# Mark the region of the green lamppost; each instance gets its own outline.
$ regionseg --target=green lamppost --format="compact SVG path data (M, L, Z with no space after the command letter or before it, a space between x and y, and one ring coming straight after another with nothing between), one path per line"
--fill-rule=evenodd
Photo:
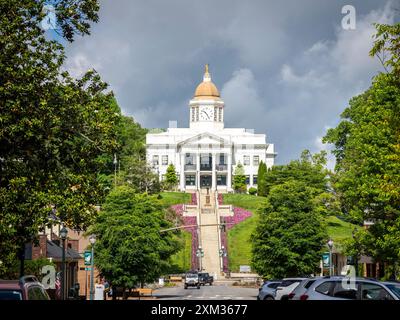
M94 257L94 245L96 241L96 237L93 233L89 238L89 240L91 244L91 272L90 295L90 300L93 300L94 296Z
M64 300L65 298L65 242L67 238L68 230L67 230L64 225L63 227L60 231L60 234L59 234L62 241L62 255L61 282L61 300Z

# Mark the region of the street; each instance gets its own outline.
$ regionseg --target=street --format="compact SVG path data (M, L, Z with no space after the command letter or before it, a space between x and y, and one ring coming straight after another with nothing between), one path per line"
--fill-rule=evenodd
M221 300L255 300L257 296L258 292L258 288L247 288L231 286L226 284L216 284L212 286L203 286L199 289L195 288L189 288L185 290L183 286L179 285L175 287L168 287L159 289L154 291L153 296L161 300L206 300L210 299Z

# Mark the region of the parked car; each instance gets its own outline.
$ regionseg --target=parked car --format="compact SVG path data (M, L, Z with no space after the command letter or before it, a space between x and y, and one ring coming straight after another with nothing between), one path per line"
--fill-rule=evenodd
M291 300L300 300L300 296L302 296L314 282L320 278L321 277L314 277L312 278L308 278L300 282L300 284L288 295L288 299Z
M185 274L184 287L186 289L189 287L197 287L197 289L200 289L200 285L199 274L194 272L190 272Z
M17 280L0 280L0 300L50 300L50 298L46 291L44 287L38 280L35 276L25 276Z
M381 282L374 279L360 278L353 279L342 276L329 277L329 276L317 280L309 287L307 291L300 296L300 300L400 300L400 283L396 282Z
M275 296L275 300L288 300L289 294L296 289L300 282L306 279L307 278L284 278L281 284L277 287Z
M257 297L257 300L275 300L276 288L281 284L282 280L267 280L269 281L265 281L261 287L259 289L259 293Z
M200 285L204 285L203 286L206 284L209 284L211 286L213 283L213 276L210 276L209 273L199 273L199 277Z

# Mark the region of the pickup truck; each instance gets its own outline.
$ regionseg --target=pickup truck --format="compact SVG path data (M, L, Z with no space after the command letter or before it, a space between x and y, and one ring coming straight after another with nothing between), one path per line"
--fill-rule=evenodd
M209 273L199 273L199 277L200 285L204 285L203 286L206 284L209 284L211 286L213 283L213 276L210 276Z
M184 284L184 288L186 289L190 286L193 287L197 287L197 289L200 289L200 285L199 274L197 273L186 273L185 278Z

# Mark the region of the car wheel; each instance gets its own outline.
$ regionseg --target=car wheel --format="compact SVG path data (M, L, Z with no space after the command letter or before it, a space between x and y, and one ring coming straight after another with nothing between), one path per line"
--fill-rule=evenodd
M200 285L199 286L198 284L197 289L200 289Z
M187 289L189 287L186 285L185 284L184 289Z
M263 299L266 300L276 300L271 296L267 296Z

